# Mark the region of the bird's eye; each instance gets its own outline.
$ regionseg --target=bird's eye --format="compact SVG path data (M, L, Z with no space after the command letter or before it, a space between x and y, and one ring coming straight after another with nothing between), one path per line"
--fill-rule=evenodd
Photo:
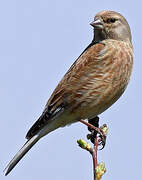
M107 18L107 23L115 23L116 19L114 18L109 18L108 20Z

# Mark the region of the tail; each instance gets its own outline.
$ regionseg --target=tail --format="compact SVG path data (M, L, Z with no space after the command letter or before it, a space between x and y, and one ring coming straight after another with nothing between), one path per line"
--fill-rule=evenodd
M9 174L10 172L22 158L32 147L39 139L39 135L37 135L39 134L35 135L24 144L23 146L13 158L6 167L4 171L6 171L5 174L5 176Z

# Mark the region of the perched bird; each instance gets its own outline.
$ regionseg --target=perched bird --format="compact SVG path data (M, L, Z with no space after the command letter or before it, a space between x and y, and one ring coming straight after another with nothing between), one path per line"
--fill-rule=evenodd
M131 37L131 33L129 25L125 18L120 14L116 12L112 11L103 11L98 13L95 17L93 22L91 22L91 26L93 26L94 34L93 40L87 48L83 52L73 64L55 89L48 101L42 114L32 127L31 127L26 136L27 141L20 150L14 157L10 162L6 168L5 176L11 171L20 160L40 138L60 127L63 127L67 125L78 121L82 119L91 119L103 112L108 108L115 102L116 102L125 90L128 84L130 78L133 62L133 51Z

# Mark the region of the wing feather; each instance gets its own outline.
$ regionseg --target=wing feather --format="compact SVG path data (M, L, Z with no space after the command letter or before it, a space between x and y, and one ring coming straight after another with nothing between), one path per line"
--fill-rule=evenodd
M75 93L76 91L81 85L79 81L83 83L87 81L84 81L85 78L88 78L88 74L92 71L92 64L94 64L94 58L98 58L103 53L100 53L104 48L105 45L101 43L96 43L98 44L93 44L88 46L86 49L72 65L68 71L55 89L52 94L46 105L44 110L41 116L30 129L27 134L25 138L29 139L45 126L45 124L48 124L49 120L53 117L54 113L58 109L66 108L67 107L76 102L74 98L81 96L81 93L80 95Z

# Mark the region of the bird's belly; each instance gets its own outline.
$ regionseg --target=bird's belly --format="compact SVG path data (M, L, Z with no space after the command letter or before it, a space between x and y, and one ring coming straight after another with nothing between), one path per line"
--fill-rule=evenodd
M109 87L102 93L96 98L96 96L93 96L89 97L89 101L86 97L86 100L79 104L81 105L72 110L72 113L77 115L77 119L89 119L94 117L100 114L110 107L110 106L116 102L123 93L126 87L126 84L124 84L122 88L122 86L113 87Z
M77 107L73 106L64 110L59 116L54 119L51 119L50 123L42 129L42 133L41 131L42 136L43 136L56 129L60 127L63 127L70 124L77 122L82 119L90 119L100 114L110 107L113 103L115 103L122 94L124 91L126 86L123 86L123 88L109 88L96 99L96 98L92 96L92 100L88 102L87 99Z

